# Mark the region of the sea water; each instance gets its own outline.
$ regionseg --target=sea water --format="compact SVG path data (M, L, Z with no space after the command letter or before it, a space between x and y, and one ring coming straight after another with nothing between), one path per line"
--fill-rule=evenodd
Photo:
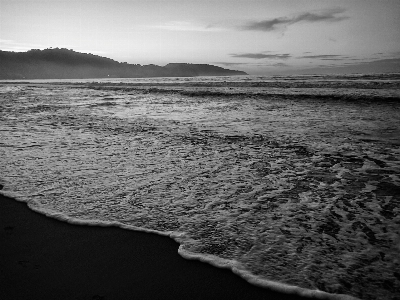
M176 78L62 80L19 82L0 82L1 131L0 148L2 158L0 180L4 187L2 193L28 203L30 209L73 223L121 226L128 229L147 231L170 236L180 243L179 253L185 258L198 259L232 270L252 283L285 291L331 298L394 299L400 292L400 74L378 74L374 75L265 77L261 76Z

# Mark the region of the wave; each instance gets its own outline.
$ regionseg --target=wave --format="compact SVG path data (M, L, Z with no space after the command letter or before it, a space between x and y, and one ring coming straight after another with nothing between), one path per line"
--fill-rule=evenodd
M344 294L332 294L319 290L308 289L262 278L255 276L239 263L239 261L223 259L217 256L204 254L193 253L184 249L180 246L177 252L184 258L190 260L198 260L202 262L207 263L215 267L229 269L236 274L251 284L274 291L304 297L319 299L342 300L356 300L359 298ZM185 232L166 232L139 227L127 225L120 222L113 221L89 220L85 220L77 218L73 218L59 212L47 210L38 206L31 201L14 193L0 190L0 194L21 202L25 202L31 210L57 220L76 225L80 225L106 227L117 227L128 230L150 233L163 236L167 236L180 243L184 240Z
M324 297L324 292L353 295L362 298L372 298L378 294L389 296L398 283L392 274L398 267L396 263L398 249L391 236L398 231L396 209L398 205L400 161L397 107L395 103L361 105L357 102L315 101L283 101L271 98L254 98L239 96L193 97L175 93L145 93L141 91L101 90L62 86L38 86L28 89L22 86L0 93L0 103L5 114L2 120L2 147L7 164L2 166L5 192L29 203L30 208L66 221L84 224L116 226L171 236L180 243L179 252L184 257L204 260L221 267L228 267L253 283L276 288L279 281L289 291L300 293L305 289ZM104 107L96 105L105 101L117 104Z
M209 87L197 89L177 87L164 88L156 87L139 87L111 86L107 85L105 86L90 86L86 88L97 90L106 90L126 92L134 92L160 94L176 94L184 96L193 97L246 97L263 99L282 100L293 100L297 101L306 100L335 101L341 101L365 103L381 102L398 103L400 100L400 92L397 88L392 91L385 89L381 92L366 90L367 91L360 90L354 91L351 89L348 91L338 91L333 87L322 87L318 88L312 87L308 88L303 86L299 90L292 87L279 87L278 91L274 90L260 90L247 87L247 89L240 86L236 86L230 90L226 88L216 88ZM289 90L281 90L286 88Z

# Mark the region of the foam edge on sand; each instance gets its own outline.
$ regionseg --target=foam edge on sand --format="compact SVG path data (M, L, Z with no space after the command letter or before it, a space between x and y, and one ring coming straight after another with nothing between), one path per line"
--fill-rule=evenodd
M184 249L181 243L184 239L186 233L169 231L164 232L135 226L131 226L115 221L110 221L94 220L88 219L86 220L70 217L61 213L44 209L28 200L24 200L25 197L20 197L14 193L0 190L0 194L13 199L17 201L26 203L29 209L46 216L52 218L75 225L97 226L104 227L110 227L114 226L124 229L161 235L170 237L179 244L178 253L182 258L190 260L198 260L202 262L207 263L215 267L229 269L235 274L239 276L251 284L260 287L281 293L317 299L338 300L359 300L359 298L343 294L333 294L317 290L306 289L296 286L286 284L257 277L248 271L237 261L224 259L213 255L193 253Z
M252 274L241 266L239 262L231 260L222 259L214 255L202 254L196 254L185 250L180 245L178 252L184 259L199 260L208 263L216 267L230 269L232 272L241 277L251 284L260 287L282 293L317 299L338 300L360 300L357 298L349 295L341 294L333 294L317 290L307 289L283 283L260 278Z

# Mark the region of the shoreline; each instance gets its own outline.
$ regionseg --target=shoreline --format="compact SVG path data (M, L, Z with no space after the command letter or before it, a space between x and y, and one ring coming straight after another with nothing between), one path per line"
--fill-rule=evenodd
M0 297L7 299L176 299L286 299L291 300L308 298L280 293L252 285L229 270L214 267L196 260L186 260L178 254L178 244L170 238L152 234L127 230L115 227L107 227L76 225L60 221L35 212L28 208L26 204L0 194L0 220L1 226L0 267Z

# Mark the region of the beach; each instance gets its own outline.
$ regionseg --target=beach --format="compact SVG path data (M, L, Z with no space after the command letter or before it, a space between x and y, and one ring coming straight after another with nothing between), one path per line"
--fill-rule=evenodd
M69 224L37 213L29 209L26 204L1 195L0 202L0 222L1 226L0 239L0 299L7 299L135 299L294 299L307 299L289 295L281 294L251 285L229 270L212 267L211 265L197 261L183 259L178 253L178 244L169 238L147 233L138 232L112 227L86 226Z

